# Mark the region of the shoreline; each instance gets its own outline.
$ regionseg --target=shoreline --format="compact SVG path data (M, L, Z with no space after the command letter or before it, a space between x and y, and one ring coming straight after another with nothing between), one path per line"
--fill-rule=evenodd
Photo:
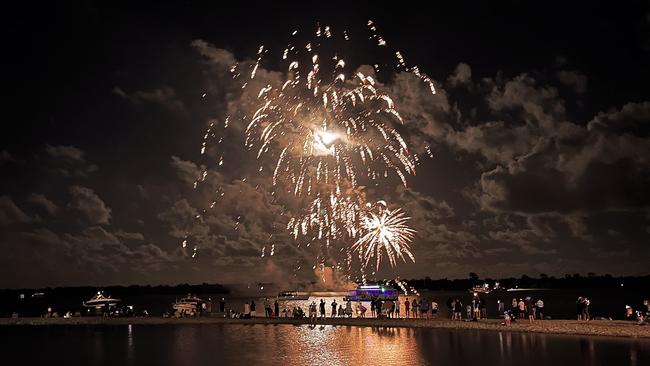
M326 318L317 320L316 325L379 327L425 328L468 330L502 331L567 335L619 337L624 338L650 338L650 326L639 326L635 322L611 320L594 320L587 322L581 322L574 320L551 320L537 321L532 325L523 321L513 324L507 328L501 325L502 319L489 319L476 322L454 321L443 319L399 319L351 318ZM275 325L279 324L298 325L307 325L311 324L308 318L266 318L262 317L247 319L234 319L210 316L195 318L165 318L159 317L135 318L113 318L91 317L61 318L0 318L0 326L100 326L123 325L170 325L193 324L258 324Z

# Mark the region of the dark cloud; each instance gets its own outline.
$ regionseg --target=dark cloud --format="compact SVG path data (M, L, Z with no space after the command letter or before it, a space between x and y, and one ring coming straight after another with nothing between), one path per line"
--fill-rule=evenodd
M565 103L555 88L541 85L529 76L523 75L510 80L486 80L492 87L485 99L492 114L485 123L476 124L448 134L446 141L458 150L479 154L493 166L481 173L472 196L482 209L526 214L560 212L565 213L604 210L639 209L650 204L645 187L650 181L650 169L647 161L650 144L642 122L649 112L648 103L626 105L619 111L600 113L585 126L567 121Z
M650 120L650 102L646 102L640 103L627 103L619 110L614 109L607 112L600 112L588 123L587 128L590 131L595 133L599 132L606 136L610 135L617 136L622 136L627 138L634 137L639 138L644 140L627 139L624 143L634 143L639 142L643 144L650 135L650 125L647 120ZM633 146L628 148L634 148Z
M132 240L143 241L145 236L141 233L135 232L129 232L121 230L116 230L114 233L115 236L121 239L128 240Z
M459 63L456 67L453 74L449 76L447 80L450 86L455 87L460 85L465 84L471 83L472 79L472 73L471 68L468 64L464 63Z
M7 195L2 195L4 196L0 196L0 225L8 225L16 223L27 223L34 220L29 216L21 209L16 205L11 197Z
M55 158L59 158L71 161L75 161L84 162L84 151L76 147L72 146L63 146L61 145L57 146L53 146L48 144L46 147L46 152L51 156Z
M577 71L572 71L562 70L557 73L558 80L563 84L570 87L574 89L577 94L584 94L587 90L587 77L583 74Z
M115 284L121 281L159 283L163 277L172 282L173 276L178 274L178 266L173 263L179 261L175 254L166 251L152 243L143 243L135 246L127 245L119 231L114 233L100 226L89 226L80 232L59 234L47 229L39 228L19 233L17 240L21 245L9 244L10 250L16 254L16 258L10 258L0 272L3 279L18 275L26 286L43 286L105 284ZM66 271L61 270L61 263L71 264ZM7 280L1 280L0 286L11 285ZM33 251L38 251L38 256L29 255ZM17 260L22 257L22 261Z
M222 72L226 69L229 68L237 63L237 61L232 53L226 50L215 47L207 42L200 39L191 41L191 46L197 50L208 62L214 65L218 68L217 72Z
M114 94L127 100L136 105L139 105L147 103L151 103L159 105L170 110L177 111L179 112L184 110L185 106L183 102L179 100L174 89L167 87L158 88L148 91L144 91L138 90L131 93L127 93L121 87L114 87L113 90Z
M598 247L589 248L589 252L601 258L614 259L619 258L624 259L630 257L631 253L629 249L619 250L609 250L604 248Z
M58 172L66 177L86 177L90 174L95 172L99 169L97 165L86 162L85 157L85 151L75 146L53 145L46 144L45 152L52 158L50 170L51 169Z
M111 217L111 210L97 194L90 188L79 186L72 186L69 190L71 200L68 207L82 213L91 224L109 224Z
M53 201L49 200L46 196L42 194L33 193L28 196L27 200L30 202L40 206L50 215L56 215L58 211L58 207Z
M1 150L0 153L0 163L5 162L16 162L16 161L15 157L6 150Z
M427 146L442 142L451 129L456 112L450 103L446 92L442 89L437 90L436 95L431 95L430 88L412 73L399 73L387 88L393 96L398 110L404 119L408 137L413 150L421 154L425 152Z

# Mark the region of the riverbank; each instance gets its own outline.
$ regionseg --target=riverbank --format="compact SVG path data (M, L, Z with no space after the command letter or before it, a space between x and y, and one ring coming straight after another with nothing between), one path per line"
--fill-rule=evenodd
M650 338L650 326L639 326L635 322L603 320L595 320L587 322L580 322L572 320L552 320L536 321L533 325L526 322L517 322L506 328L499 319L489 319L476 322L454 321L435 319L418 319L326 318L318 320L317 325L389 327L430 328L457 329L473 329L493 331L527 332L538 333L574 335L622 337L637 338ZM160 325L193 324L282 324L304 325L310 324L310 319L276 318L231 319L214 316L210 317L190 318L171 318L151 317L143 318L112 318L90 317L60 318L0 318L0 326L40 326L73 325L99 326L106 325Z

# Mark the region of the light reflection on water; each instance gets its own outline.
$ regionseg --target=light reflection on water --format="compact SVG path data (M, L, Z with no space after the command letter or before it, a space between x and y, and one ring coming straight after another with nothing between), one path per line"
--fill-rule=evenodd
M78 326L28 327L0 327L0 342L3 346L3 359L19 359L25 364L147 365L277 365L462 365L466 364L531 366L538 365L650 365L650 340L620 339L469 330L337 326L327 325L205 325L139 325L92 327ZM36 346L40 352L32 352Z

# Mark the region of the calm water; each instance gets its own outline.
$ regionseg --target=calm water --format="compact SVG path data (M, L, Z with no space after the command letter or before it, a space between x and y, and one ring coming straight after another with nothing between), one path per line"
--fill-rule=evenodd
M21 364L72 365L324 365L571 365L650 365L650 340L638 340L498 332L430 329L380 328L339 326L245 325L170 325L158 326L134 325L93 327L77 326L56 326L46 327L10 326L0 327L0 348L3 360L16 360Z

